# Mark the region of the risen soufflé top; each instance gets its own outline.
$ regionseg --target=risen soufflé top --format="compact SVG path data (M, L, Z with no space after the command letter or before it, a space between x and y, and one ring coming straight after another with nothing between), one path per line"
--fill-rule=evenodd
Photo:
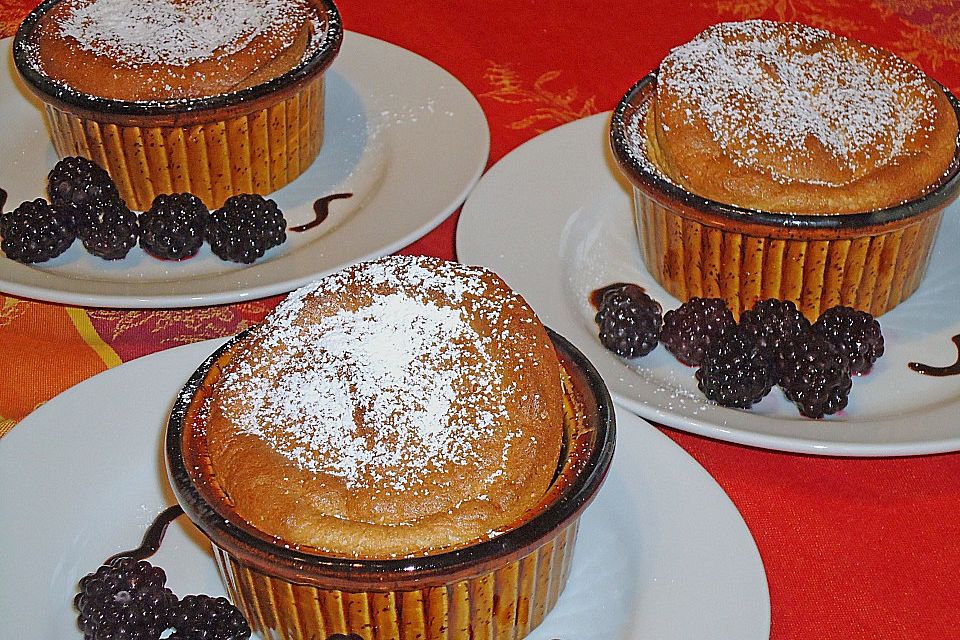
M64 0L51 7L39 21L34 39L34 58L39 70L55 81L92 96L129 101L163 101L206 97L228 93L263 83L293 68L312 50L325 27L309 0L82 0Z
M284 542L349 556L379 558L425 554L494 536L516 521L543 497L557 468L563 433L563 402L558 358L546 331L523 300L490 271L427 258L393 257L353 266L293 293L234 350L205 409L204 428L214 482L228 497L237 513L256 528Z
M916 67L886 51L826 31L799 24L758 20L714 25L670 53L660 65L654 99L628 126L631 141L667 179L694 193L716 201L759 210L804 213L846 213L872 210L902 203L921 194L937 183L951 164L957 147L957 118L943 89Z

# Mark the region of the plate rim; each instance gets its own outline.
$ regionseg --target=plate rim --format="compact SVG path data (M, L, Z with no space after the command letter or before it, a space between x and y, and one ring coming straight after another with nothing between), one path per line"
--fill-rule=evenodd
M344 30L344 49L328 71L339 72L338 61L342 64L344 52L348 55L354 46L378 48L384 53L404 58L443 78L443 89L456 92L463 115L463 122L476 127L473 132L480 144L474 145L465 166L471 169L457 189L452 189L445 205L432 214L424 214L419 224L371 250L313 272L293 277L284 277L281 269L271 282L238 287L224 287L212 285L205 290L176 294L177 283L175 279L163 281L161 286L169 286L172 291L146 294L128 291L135 283L136 272L130 280L99 281L105 292L71 291L69 282L86 278L50 272L43 269L17 263L0 255L0 291L19 297L40 301L88 307L144 309L191 308L243 302L286 293L354 262L368 260L394 253L421 238L446 220L463 202L484 171L489 161L490 139L489 123L475 95L452 73L426 57L391 42L351 30ZM189 280L201 282L205 279L229 280L234 271L223 271L206 276L191 276ZM336 228L325 238L314 241L321 243L339 240ZM0 44L8 59L12 38L5 38ZM363 79L355 71L343 75L345 80L354 81ZM256 268L269 262L258 262L238 269ZM442 113L443 105L431 106L431 110ZM0 72L9 75L12 71L9 64ZM424 94L424 102L432 101L434 96ZM45 149L53 144L44 136ZM358 57L357 62L362 65L365 59ZM352 213L351 217L360 214L359 210Z
M776 417L716 406L703 399L714 415L719 414L726 420L709 421L702 412L687 412L647 403L622 393L607 377L609 389L616 403L643 417L666 427L732 443L785 452L838 457L885 457L925 455L960 451L960 431L935 439L867 442L831 439L816 430L817 422L798 418L795 422L808 426L809 436L768 433L750 429L766 421L782 424L788 421ZM479 239L483 236L482 229L491 227L491 212L509 209L501 202L493 209L484 203L488 190L510 172L513 165L538 166L539 172L550 172L537 154L539 145L558 144L557 139L584 156L595 153L586 139L596 133L600 136L595 146L599 150L606 140L605 127L613 112L605 111L558 126L523 143L498 160L483 176L466 200L458 220L455 245L459 260L485 265L496 271L512 259L497 247L487 249ZM571 309L557 315L555 310L534 307L536 312L589 356L604 377L612 375L609 361L616 359L620 368L630 370L611 354L595 357L599 343L587 345L577 341L581 329L571 327L565 314L572 316ZM874 427L878 430L890 429L905 420L902 416L891 415L863 420L828 420L818 424L852 424ZM916 415L947 421L960 408L960 396L950 401L928 406ZM547 253L556 266L563 266L563 257L559 255L560 238L555 253L552 237L539 239L541 265ZM575 217L577 211L554 212L557 217L548 222L558 228ZM507 282L523 295L525 286L509 276ZM638 263L637 269L649 276L644 266ZM523 214L530 219L531 212L528 206ZM738 420L746 423L748 427L737 427ZM613 181L623 184L614 174ZM508 273L517 269L503 268ZM589 184L582 191L591 191ZM632 225L629 232L635 236Z

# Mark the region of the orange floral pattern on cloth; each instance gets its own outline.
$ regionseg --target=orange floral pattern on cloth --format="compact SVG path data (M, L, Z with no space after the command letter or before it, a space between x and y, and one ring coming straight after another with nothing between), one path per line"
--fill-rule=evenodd
M531 87L527 87L518 72L509 65L490 62L484 78L493 88L479 96L510 105L522 105L521 111L529 114L505 126L514 129L532 129L537 132L542 132L554 126L589 116L597 112L595 96L580 101L576 86L557 93L546 85L562 76L560 71L549 71L542 74L533 81Z
M260 321L279 302L280 296L253 302L224 306L203 307L194 309L146 310L123 310L101 309L87 311L98 333L115 348L124 362L158 350L210 339L234 335Z

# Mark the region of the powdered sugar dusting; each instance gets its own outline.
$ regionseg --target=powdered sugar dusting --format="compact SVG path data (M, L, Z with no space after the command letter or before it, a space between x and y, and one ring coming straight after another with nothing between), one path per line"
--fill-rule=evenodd
M649 156L645 129L646 125L645 121L650 105L650 101L643 101L626 120L624 124L628 142L627 153L636 160L642 169L651 174L655 175L672 184L676 184L672 179L660 170Z
M932 93L921 70L893 56L885 56L879 64L876 49L857 49L848 40L822 30L800 25L759 20L715 25L690 42L673 50L660 66L659 89L678 97L686 106L687 119L702 118L715 141L741 166L757 166L761 151L773 149L787 161L804 161L812 138L855 172L859 162L881 163L898 156L908 140L932 122L931 106Z
M290 294L259 330L260 345L251 353L267 356L247 359L227 371L219 384L243 400L244 409L232 418L239 431L258 436L302 468L339 477L349 489L375 484L401 490L417 484L422 470L476 462L473 443L486 437L506 415L504 379L490 352L492 341L505 336L480 335L460 305L468 297L472 311L495 321L507 300L484 296L487 286L478 269L433 260L428 270L420 258L393 257L335 274ZM306 301L339 291L347 281L372 293L369 301L356 307L304 318L315 310Z
M306 5L300 0L137 0L93 0L69 13L60 24L62 34L73 37L83 49L97 53L111 53L120 63L131 66L160 63L181 66L222 55L230 55L245 47L258 35L270 33L285 21L294 20L301 21L308 15Z

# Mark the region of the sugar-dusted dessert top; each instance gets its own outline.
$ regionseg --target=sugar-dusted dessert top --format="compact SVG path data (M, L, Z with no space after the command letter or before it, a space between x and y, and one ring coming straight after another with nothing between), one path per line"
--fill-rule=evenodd
M932 189L948 169L957 147L957 117L943 89L919 69L891 53L866 44L802 24L753 20L715 25L670 52L660 65L651 108L630 137L639 147L670 180L689 191L717 201L753 209L794 213L845 213L874 210L902 203Z
M166 64L180 66L235 53L249 44L258 36L271 33L286 24L299 24L307 18L309 8L304 0L129 0L91 0L87 2L77 1L74 9L66 14L59 26L62 34L75 39L79 47L94 53L109 55L120 65Z
M39 18L26 44L28 63L56 84L90 96L136 102L165 102L222 95L260 85L295 68L330 47L339 45L339 39L327 37L341 32L329 28L334 13L313 0L63 0L50 6Z
M770 148L788 160L795 154L806 154L811 137L848 166L850 176L855 175L864 157L872 161L900 156L906 143L921 130L930 128L934 116L933 93L922 70L893 55L880 56L878 51L821 29L798 24L756 20L716 25L670 53L661 64L661 87L684 101L698 117L703 118L717 143L723 148L738 147L737 161L750 165Z
M496 325L502 307L516 303L516 298L502 295L484 297L487 285L478 272L451 262L429 272L412 258L374 263L361 272L351 272L352 285L373 291L385 286L391 291L357 308L345 308L304 324L304 298L327 295L346 286L341 273L294 293L270 316L261 330L264 339L258 353L269 360L247 360L226 375L223 382L249 401L244 411L234 415L238 429L259 436L300 467L341 477L348 488L376 482L399 490L418 484L424 467L476 463L473 443L491 433L495 424L507 421L505 405L498 392L504 379L488 348L497 336L481 335L457 307L469 293L486 322ZM505 449L518 434L508 432ZM422 294L438 293L438 303Z
M487 535L517 518L543 495L556 469L563 432L562 396L559 363L548 334L525 302L490 271L429 258L397 256L350 267L292 293L241 345L224 369L208 407L207 440L218 483L230 494L238 512L259 528L291 542L351 553L359 535L363 554L404 553L447 546Z

